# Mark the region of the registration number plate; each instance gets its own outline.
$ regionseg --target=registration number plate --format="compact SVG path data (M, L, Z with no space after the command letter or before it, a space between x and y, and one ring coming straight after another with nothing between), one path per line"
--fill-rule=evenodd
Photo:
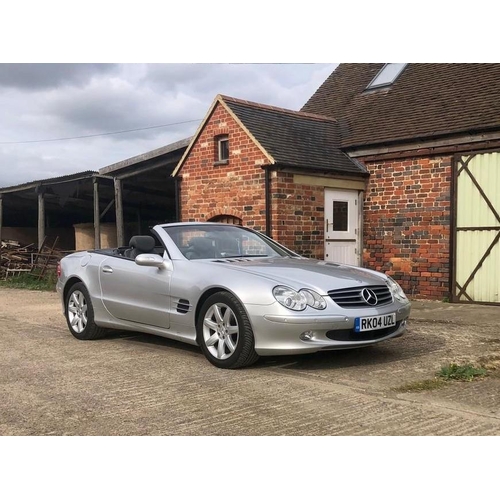
M385 328L389 328L395 326L396 322L395 313L390 314L367 317L359 317L355 318L354 329L355 332L361 332L381 329Z

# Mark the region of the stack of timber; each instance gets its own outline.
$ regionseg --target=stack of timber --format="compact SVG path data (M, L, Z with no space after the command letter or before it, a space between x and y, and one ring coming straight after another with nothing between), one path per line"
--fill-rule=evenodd
M24 273L34 275L37 279L41 279L48 271L57 269L57 262L65 255L55 247L58 239L57 236L51 246L45 239L39 252L34 243L23 245L19 241L11 240L2 240L0 243L0 279L4 280L10 277L20 275Z
M0 279L5 279L11 276L18 275L24 272L31 272L32 264L32 259L31 254L37 250L34 244L22 246L20 242L13 240L2 240L0 243Z

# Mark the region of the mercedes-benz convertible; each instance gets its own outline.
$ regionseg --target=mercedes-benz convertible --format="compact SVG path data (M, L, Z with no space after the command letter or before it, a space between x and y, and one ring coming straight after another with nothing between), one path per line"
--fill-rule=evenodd
M157 335L199 346L208 360L219 368L238 368L252 364L261 356L289 355L369 346L404 334L411 306L401 287L390 277L377 271L302 257L266 236L247 227L219 223L173 223L154 226L150 235L134 235L126 247L75 252L63 258L59 263L57 288L70 332L79 340L91 340L101 338L113 329L133 331Z

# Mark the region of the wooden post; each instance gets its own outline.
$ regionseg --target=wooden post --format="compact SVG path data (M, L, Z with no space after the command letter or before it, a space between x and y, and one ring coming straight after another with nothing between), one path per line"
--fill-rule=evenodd
M122 181L118 178L114 178L115 202L116 225L117 235L117 243L119 247L124 245L124 223L123 216L122 193Z
M101 240L100 221L99 198L99 187L98 178L94 176L93 181L93 193L94 215L94 231L95 241L94 245L95 249L101 249Z
M38 195L38 250L40 253L45 237L45 208L44 189L41 187L37 187L36 191Z
M1 193L0 196L0 256L2 252L1 247L2 234L3 218L3 198Z

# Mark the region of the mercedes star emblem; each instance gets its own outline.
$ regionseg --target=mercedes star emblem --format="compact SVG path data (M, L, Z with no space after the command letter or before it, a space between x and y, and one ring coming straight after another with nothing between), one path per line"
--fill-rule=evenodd
M374 306L378 303L378 299L375 293L371 290L367 288L365 288L361 291L361 295L364 301L369 305Z

